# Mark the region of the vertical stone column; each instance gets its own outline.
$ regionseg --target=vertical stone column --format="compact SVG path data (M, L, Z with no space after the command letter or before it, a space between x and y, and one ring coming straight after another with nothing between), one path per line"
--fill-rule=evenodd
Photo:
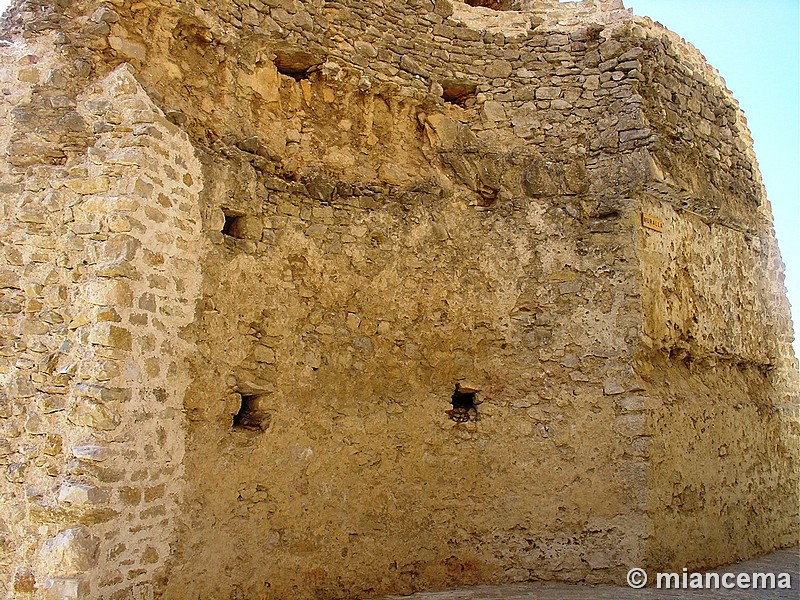
M4 320L4 334L16 347L16 363L8 362L2 374L10 394L5 400L6 424L17 436L3 448L7 467L2 509L15 573L9 585L12 597L81 598L123 598L135 587L137 597L151 597L159 569L169 556L177 505L182 492L181 474L184 445L182 398L188 379L183 373L183 361L190 348L180 340L181 328L191 322L199 289L199 211L195 199L200 187L200 167L187 136L166 120L142 89L130 68L124 65L76 97L74 116L94 136L82 160L38 170L34 179L28 167L22 199L7 194L4 208L18 227L4 248L6 283L10 280L16 318Z

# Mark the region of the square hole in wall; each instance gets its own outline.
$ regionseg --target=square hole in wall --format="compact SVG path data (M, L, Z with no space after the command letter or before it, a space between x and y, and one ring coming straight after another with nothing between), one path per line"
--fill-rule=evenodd
M442 90L442 97L444 101L453 104L463 107L475 100L477 93L477 84L468 81L448 79L441 82Z
M241 232L242 230L240 221L244 215L236 213L223 209L225 219L223 224L222 233L230 237L238 238L242 238Z
M324 62L319 56L299 48L293 48L285 47L274 49L275 55L274 63L279 73L290 77L298 81L305 79Z
M263 431L268 428L271 416L262 410L263 397L258 395L248 395L242 394L240 408L233 418L233 429L252 431Z
M447 413L452 420L458 422L477 421L478 419L476 400L477 392L470 388L462 389L461 384L456 384L451 400L452 409L448 410Z

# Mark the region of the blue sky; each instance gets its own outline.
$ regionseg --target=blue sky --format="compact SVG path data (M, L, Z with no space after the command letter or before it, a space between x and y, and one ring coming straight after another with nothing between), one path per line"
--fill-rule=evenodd
M786 269L786 284L793 311L796 331L800 331L800 41L799 0L625 0L626 6L632 8L637 15L648 16L677 32L703 52L709 62L719 70L744 111L754 139L757 156L774 214L776 231ZM0 0L0 12L8 5L8 0ZM800 355L800 339L795 339L795 350Z
M718 69L743 110L753 137L757 157L774 215L775 227L786 270L786 283L794 317L795 333L800 331L800 12L798 0L626 0L624 4L638 15L648 16L678 33L698 48L712 65ZM796 337L794 345L796 354L800 355L800 341Z

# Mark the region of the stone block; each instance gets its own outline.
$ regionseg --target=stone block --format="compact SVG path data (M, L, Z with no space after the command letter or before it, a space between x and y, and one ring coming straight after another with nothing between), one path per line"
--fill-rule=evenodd
M89 584L85 580L78 578L52 578L45 581L43 587L45 591L44 600L91 600L89 595L90 591Z
M459 128L458 123L443 114L435 113L427 116L426 121L426 129L430 129L431 133L435 136L432 141L442 149L446 150L458 146L460 141Z
M86 195L102 193L108 191L110 187L110 179L106 176L100 176L96 177L76 179L68 180L65 184L70 190L78 194Z
M25 431L30 435L45 435L48 430L48 422L42 416L35 413L30 413L25 422Z
M354 42L354 47L357 52L362 55L369 58L376 58L378 54L374 47L371 43L363 41L358 40Z
M62 575L67 576L76 575L87 572L95 566L99 540L91 535L88 529L83 526L63 530L54 537L45 541L42 545L40 553L41 565L43 571L51 575Z
M506 120L506 113L501 102L488 101L483 104L483 118L489 122L500 122Z
M19 289L20 285L20 278L19 274L11 270L0 270L0 289Z
M116 388L93 384L85 383L79 383L74 386L73 390L76 396L89 398L103 402L122 402L128 399L130 392L122 388ZM101 364L98 364L97 367L105 367Z
M45 211L28 205L19 209L16 214L16 217L19 222L26 223L43 224L47 222L47 216Z
M115 23L119 21L119 14L112 10L106 7L99 7L93 13L90 18L94 23L100 23L104 22L109 23Z
M639 140L643 140L649 137L653 132L648 128L644 129L640 129L634 130L623 131L619 133L619 139L620 143Z
M122 211L128 212L137 210L141 204L137 197L130 195L97 195L86 197L84 201L75 207L75 210L85 215L87 219L101 215L114 215Z
M536 89L535 95L536 99L541 100L552 100L560 97L562 93L562 89L558 87L553 87L543 86Z
M634 437L644 435L646 423L646 416L643 414L631 413L620 416L616 419L613 426L614 431L619 434L626 437Z
M457 390L462 393L469 394L477 393L481 391L482 387L473 381L465 380L457 384Z
M265 346L259 345L254 350L253 354L254 358L257 362L261 362L270 364L275 361L275 355L273 350Z
M130 331L120 326L109 323L97 323L92 328L89 335L89 342L93 344L125 350L130 350L132 347L132 336Z
M530 161L529 165L524 170L522 176L522 186L527 195L534 196L552 196L560 193L560 188L552 173L553 169L547 162L542 159L537 157Z
M87 283L84 289L84 298L91 304L101 306L128 306L132 305L133 297L129 284L124 281L117 280L115 281L95 281Z
M92 318L90 314L86 313L81 313L72 319L68 325L69 329L77 329L86 325L92 322Z
M414 75L417 75L423 77L428 77L429 74L427 70L420 66L419 63L408 55L404 54L401 58L400 63L400 68Z
M624 386L620 380L612 378L604 380L603 387L603 394L607 396L623 394L626 390Z
M63 442L62 436L55 434L48 434L46 440L45 444L43 448L43 453L49 456L56 456L60 454L62 450L62 446Z
M114 429L120 424L120 417L110 408L87 399L77 403L73 408L68 417L69 421L76 425L83 426L102 431L109 431Z
M76 505L91 505L102 504L107 500L108 496L107 492L91 485L78 483L65 482L60 486L58 494L58 501Z
M513 65L508 61L500 60L496 60L487 65L484 71L484 75L488 78L492 79L501 78L508 78L513 71Z
M72 448L72 454L76 459L94 462L102 462L106 460L111 456L111 452L109 448L103 446L93 445L85 445L83 446L77 446Z

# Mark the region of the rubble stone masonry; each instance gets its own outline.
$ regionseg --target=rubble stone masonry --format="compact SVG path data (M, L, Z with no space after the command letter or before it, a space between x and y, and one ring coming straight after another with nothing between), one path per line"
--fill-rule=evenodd
M472 584L537 580L620 582L631 565L664 570L713 566L797 543L800 440L797 360L772 219L743 115L720 77L694 48L650 19L635 16L617 0L462 2L454 0L107 0L17 0L0 25L0 222L0 588L7 599L348 599Z

